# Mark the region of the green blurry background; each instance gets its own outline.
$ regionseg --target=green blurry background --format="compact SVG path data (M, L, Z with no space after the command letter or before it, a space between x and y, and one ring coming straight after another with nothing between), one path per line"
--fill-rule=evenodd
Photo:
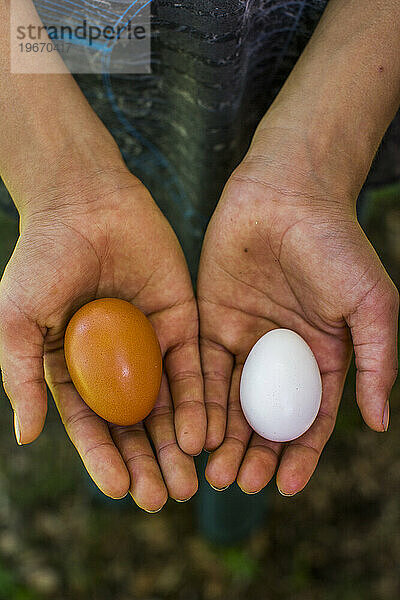
M94 489L64 431L54 407L50 407L45 429L39 440L27 447L16 446L12 428L12 412L5 397L1 394L0 429L0 600L88 600L172 599L179 600L291 599L302 600L394 600L400 597L400 385L395 386L391 404L391 423L387 434L372 433L362 422L354 400L354 372L351 368L335 431L323 454L317 471L305 491L293 498L282 498L271 481L266 520L247 539L233 546L220 546L209 541L199 530L196 515L196 498L183 505L170 501L161 513L149 516L137 509L131 500L113 501L105 499ZM400 185L370 190L364 200L361 216L364 227L395 282L400 283ZM0 269L5 266L18 234L16 220L0 212Z

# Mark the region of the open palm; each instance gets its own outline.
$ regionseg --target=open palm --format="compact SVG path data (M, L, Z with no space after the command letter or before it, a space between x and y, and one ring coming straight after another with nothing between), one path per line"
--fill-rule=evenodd
M5 388L15 411L21 444L31 442L41 433L46 413L46 381L53 395L67 432L80 454L89 473L102 491L115 498L124 496L129 490L137 504L149 511L159 510L169 495L178 500L187 500L197 490L197 478L191 454L197 454L203 447L206 426L198 345L198 326L197 309L186 264L177 239L145 188L127 172L101 188L96 184L83 193L68 192L64 208L33 213L21 220L21 234L0 285L0 304L1 316L0 335L1 363ZM145 422L131 427L120 427L105 422L88 408L74 388L65 365L63 342L65 328L72 314L85 303L100 297L116 297L130 301L149 316L157 333L164 358L165 373L156 406ZM154 457L149 439L151 437L156 453Z
M384 412L396 372L396 343L398 295L376 254L358 224L351 208L340 208L326 196L323 204L320 198L327 192L321 188L317 193L314 183L285 180L285 169L271 167L269 163L260 168L260 160L243 161L228 183L208 228L203 247L198 284L202 361L208 422L206 448L212 452L205 475L214 488L223 489L236 479L246 493L256 493L268 483L278 466L277 486L284 495L292 495L305 486L315 468L322 450L333 429L353 346L355 350L357 367L357 399L366 423L375 430L382 431L387 427L388 411ZM287 444L273 443L252 432L243 415L239 401L239 386L242 366L252 346L265 332L278 327L289 328L300 334L312 348L322 373L323 393L320 411L312 427L301 437Z

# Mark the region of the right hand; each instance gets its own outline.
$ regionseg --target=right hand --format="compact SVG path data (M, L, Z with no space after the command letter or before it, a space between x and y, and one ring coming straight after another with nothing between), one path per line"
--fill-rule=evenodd
M48 186L47 195L29 202L21 215L20 236L0 283L0 359L4 386L15 413L16 435L20 444L30 443L38 437L43 427L46 414L46 381L52 393L66 430L94 481L105 494L114 498L123 497L129 491L137 505L150 512L159 510L170 496L179 501L189 499L197 490L197 478L192 455L198 454L203 447L206 428L201 371L198 348L198 315L189 274L181 248L171 228L144 187L121 163L110 174L95 172L72 178L65 173L65 185ZM131 427L117 427L104 421L87 407L73 386L65 364L63 344L65 328L73 313L85 303L100 297L117 297L133 303L150 317L161 345L165 368L160 394L155 407L145 422ZM156 454L155 458L148 436L152 438Z
M212 452L206 470L206 478L214 488L223 489L236 479L240 487L249 494L259 492L276 473L277 486L283 495L293 495L305 487L332 432L353 347L357 370L356 398L366 424L376 431L386 431L389 418L389 395L397 374L397 333L399 297L396 289L356 219L355 196L339 187L344 180L344 170L336 171L333 145L331 149L332 161L322 161L307 152L307 133L274 126L274 121L267 115L263 128L255 135L249 152L230 178L208 227L203 246L197 287L200 319L202 361L208 417L207 449ZM263 334L278 327L291 329L303 337L313 351L321 371L323 392L320 411L312 426L301 436L285 444L264 439L252 431L243 414L239 399L240 379L243 365L252 347ZM359 181L363 175L353 169L353 181Z

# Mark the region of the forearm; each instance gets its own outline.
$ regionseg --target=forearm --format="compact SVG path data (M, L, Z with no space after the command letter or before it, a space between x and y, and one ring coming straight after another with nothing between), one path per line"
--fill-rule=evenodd
M395 0L331 0L328 5L311 39L285 84L261 124L258 133L265 133L271 125L284 127L301 132L310 147L310 152L322 162L335 159L344 179L344 185L351 185L356 189L363 183L380 142L400 104L400 4ZM356 173L358 181L351 181Z
M50 74L14 74L10 72L9 1L0 4L0 174L7 186L18 208L22 209L27 201L52 189L56 190L68 176L68 181L92 170L100 170L119 160L118 150L111 136L93 111L70 73ZM58 61L58 66L62 65L60 56L50 52L47 61ZM27 1L26 10L32 13L32 19L38 19L31 3Z

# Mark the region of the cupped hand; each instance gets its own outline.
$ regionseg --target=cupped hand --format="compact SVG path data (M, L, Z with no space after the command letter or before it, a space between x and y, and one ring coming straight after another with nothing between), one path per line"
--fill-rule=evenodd
M354 191L347 193L340 174L330 173L326 164L319 170L293 132L272 128L256 137L248 154L229 180L207 230L202 252L198 283L198 298L200 317L200 344L208 422L206 448L211 452L205 475L214 488L223 489L236 479L243 492L254 493L262 489L277 471L277 485L282 494L291 496L305 487L315 468L323 448L332 432L351 355L354 348L357 370L356 396L364 421L375 431L386 431L389 418L389 395L397 373L397 347L398 293L356 219ZM285 444L271 442L252 432L243 415L239 400L239 384L243 364L254 343L266 332L277 327L292 329L306 340L315 354L322 375L323 393L320 411L311 428L299 438Z
M21 444L32 442L41 432L46 416L46 381L53 395L66 430L91 476L102 491L113 498L123 497L129 491L138 505L148 511L158 511L170 496L180 501L190 498L197 490L197 478L192 456L200 452L204 443L206 425L198 344L198 315L189 274L181 248L172 230L143 185L125 169L117 169L118 173L85 175L75 184L69 182L65 189L50 190L43 207L36 198L21 217L21 232L13 254L7 266L0 284L0 356L4 385L15 413L16 434ZM161 345L165 370L159 396L155 408L144 422L131 427L119 427L106 422L91 411L76 392L66 368L63 346L65 328L72 314L83 304L100 297L117 297L131 302L149 316Z

